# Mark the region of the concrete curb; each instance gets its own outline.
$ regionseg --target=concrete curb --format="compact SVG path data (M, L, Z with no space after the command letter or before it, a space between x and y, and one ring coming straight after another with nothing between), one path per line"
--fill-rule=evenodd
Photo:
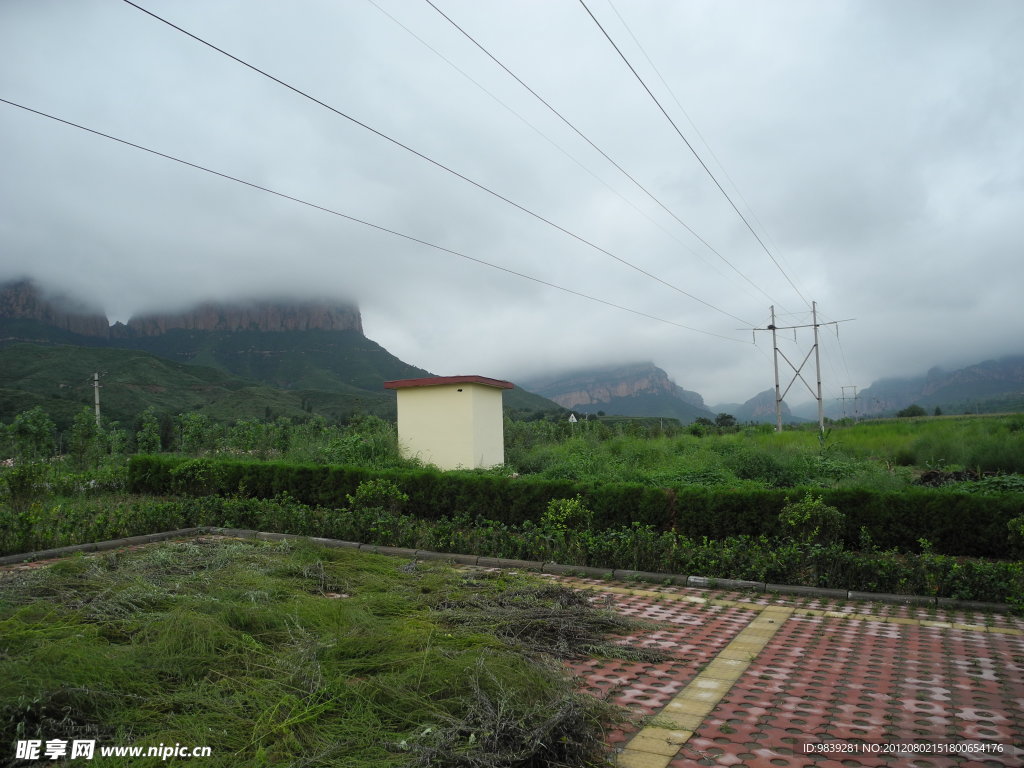
M0 566L64 557L81 552L92 552L105 551L125 547L158 542L178 538L189 538L209 532L207 527L197 527L104 541L77 545L73 545L28 553L17 554L0 557Z
M0 566L58 558L82 552L97 552L173 539L212 535L257 539L267 541L306 540L325 547L357 549L369 553L419 560L437 560L480 567L503 568L617 581L639 581L703 589L736 591L912 605L941 608L1010 613L1011 606L1003 603L964 601L939 597L867 592L716 578L620 569L613 569L501 558L376 545L317 537L210 526L204 526L0 557Z

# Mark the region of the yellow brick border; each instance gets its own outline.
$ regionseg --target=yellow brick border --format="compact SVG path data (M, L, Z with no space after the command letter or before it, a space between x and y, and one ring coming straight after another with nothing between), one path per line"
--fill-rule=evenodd
M619 768L666 768L697 729L707 715L711 713L794 611L793 607L769 605L754 607L759 612L702 671L667 704L654 720L659 724L645 727L631 739L617 758Z

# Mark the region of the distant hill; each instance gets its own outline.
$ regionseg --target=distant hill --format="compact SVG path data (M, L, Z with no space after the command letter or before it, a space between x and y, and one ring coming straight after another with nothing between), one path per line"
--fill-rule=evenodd
M612 415L675 418L685 424L700 418L713 418L714 414L706 408L701 394L683 389L670 380L666 372L649 362L585 369L548 377L527 380L525 386L565 408L588 414L601 412Z
M103 405L115 419L132 418L149 405L171 413L205 408L213 418L274 415L299 416L316 413L332 419L344 419L359 411L394 417L395 394L383 388L383 381L430 376L428 371L406 363L363 335L359 309L352 304L317 301L255 301L200 305L184 312L145 315L111 326L105 316L64 297L50 297L27 280L0 286L0 421L37 404L47 406L55 420L64 420L93 399L91 388L82 384L96 371L103 371ZM559 411L557 404L518 388L504 392L505 407L518 414Z
M944 413L982 413L1024 411L1024 354L983 362L950 371L935 367L919 377L880 380L859 391L858 411L863 417L891 415L913 404L920 405L930 412L938 406ZM841 415L841 406L831 403L827 409L830 416ZM847 410L852 411L852 404L847 404Z
M741 423L776 423L775 404L775 392L773 388L762 392L742 404L732 403L725 403L716 405L711 409L716 413L727 413L732 415ZM783 401L782 408L782 419L784 423L796 423L806 420L794 415L787 404Z
M384 393L359 392L350 388L343 392L305 391L285 391L240 378L210 367L172 362L141 351L76 346L17 344L0 347L0 414L4 421L37 405L43 407L60 427L66 427L83 407L93 405L92 373L101 372L101 408L104 419L130 426L144 409L153 405L160 413L175 414L188 411L201 411L216 420L232 420L244 417L307 417L312 411L332 420L344 420L357 411L386 415L394 405Z

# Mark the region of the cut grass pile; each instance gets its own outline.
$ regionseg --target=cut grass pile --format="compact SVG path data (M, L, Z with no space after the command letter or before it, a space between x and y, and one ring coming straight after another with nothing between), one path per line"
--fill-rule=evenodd
M294 542L268 543L211 538L91 557L77 556L44 568L3 574L0 584L0 742L11 747L0 763L15 765L13 743L20 739L95 739L99 745L210 746L213 756L198 760L205 766L466 766L470 768L604 765L603 729L622 715L609 705L578 692L557 659L583 655L626 653L606 637L636 625L563 588L511 572L462 573L444 565L417 563ZM121 765L125 758L102 758L97 750L94 765Z

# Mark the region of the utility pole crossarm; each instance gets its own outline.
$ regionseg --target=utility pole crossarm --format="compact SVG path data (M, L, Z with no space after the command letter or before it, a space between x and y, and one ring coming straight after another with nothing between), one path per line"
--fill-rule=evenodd
M756 339L756 331L768 331L772 332L773 350L773 359L775 376L776 410L776 432L782 432L782 405L785 396L798 378L805 384L818 403L818 420L820 433L824 435L824 413L818 330L821 325L832 325L838 327L839 323L852 321L854 318L819 323L817 316L817 303L812 301L812 323L781 326L777 325L774 306L770 307L771 321L767 326L762 328L738 329L751 331ZM795 366L778 347L777 332L781 330L794 330L794 340L796 330L801 328L813 328L814 343L799 366ZM778 361L780 355L795 373L783 391L780 387ZM803 367L809 360L813 352L815 360L816 376L816 388L812 388L802 374Z

